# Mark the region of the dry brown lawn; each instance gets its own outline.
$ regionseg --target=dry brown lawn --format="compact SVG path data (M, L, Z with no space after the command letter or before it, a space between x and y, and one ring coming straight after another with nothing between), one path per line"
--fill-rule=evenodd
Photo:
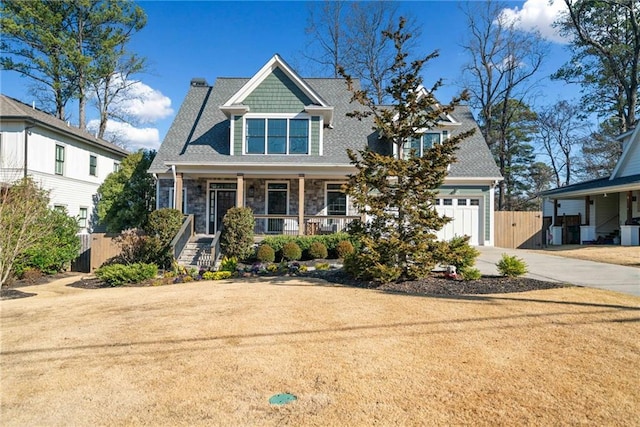
M640 246L598 245L564 245L562 246L550 246L544 249L554 255L562 256L571 258L587 260L627 266L640 267Z
M39 296L0 302L2 339L1 358L1 424L5 426L62 425L366 426L375 425L640 425L640 298L587 288L566 288L522 293L445 298L393 294L295 279L278 278L247 282L200 282L159 287L86 290L51 284L28 288ZM297 395L298 401L282 406L270 406L268 398L283 391Z

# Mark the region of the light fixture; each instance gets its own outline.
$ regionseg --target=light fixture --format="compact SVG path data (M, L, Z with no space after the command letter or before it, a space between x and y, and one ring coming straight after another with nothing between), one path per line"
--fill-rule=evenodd
M252 184L248 189L248 197L254 197L255 193L255 188Z
M603 196L605 198L607 198L607 193L604 193Z

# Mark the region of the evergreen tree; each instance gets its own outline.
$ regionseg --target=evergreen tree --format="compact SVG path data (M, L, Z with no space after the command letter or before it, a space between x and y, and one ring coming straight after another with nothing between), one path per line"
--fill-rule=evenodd
M147 172L155 155L155 151L145 151L141 150L128 156L122 161L119 171L111 173L98 189L97 198L97 213L100 223L105 225L108 232L118 232L131 228L145 228L150 213L155 207L155 187L153 177Z
M431 90L425 90L422 85L421 70L426 62L436 57L437 52L409 62L404 47L411 35L404 30L405 21L401 18L398 28L395 32L384 31L383 35L394 43L396 53L392 71L391 85L385 89L392 102L391 106L380 107L368 91L355 88L353 79L342 71L354 99L364 107L347 115L361 119L372 116L377 131L394 146L394 156L383 155L367 149L347 152L357 171L350 179L346 191L357 208L368 217L368 221L355 221L349 231L362 243L360 251L345 259L345 268L357 278L385 281L400 279L416 279L426 276L436 264L442 244L436 240L435 232L442 228L450 219L438 215L435 205L437 190L446 176L448 165L455 161L454 154L459 143L473 132L466 132L447 139L427 150L420 157L413 149L408 156L403 155L405 144L415 138L419 138L422 132L434 128L443 114L450 113L466 94L446 105L440 105L432 93L442 84L438 81Z

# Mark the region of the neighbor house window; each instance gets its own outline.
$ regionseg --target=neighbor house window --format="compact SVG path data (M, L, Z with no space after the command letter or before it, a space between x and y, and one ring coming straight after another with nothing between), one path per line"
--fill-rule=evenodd
M55 174L59 175L63 175L64 171L65 150L64 146L59 145L55 145Z
M88 209L85 207L80 207L79 212L78 224L80 228L85 228L87 227Z
M97 176L97 157L93 155L90 155L89 168L89 172L91 176Z
M274 119L246 119L246 154L308 154L309 150L309 120L303 119L272 118Z
M326 197L327 215L340 215L347 216L347 196L342 190L342 184L338 183L326 183Z
M118 172L120 169L120 163L118 162L114 162L113 167L113 172Z
M55 210L62 213L66 213L67 211L66 206L64 205L54 205L54 210Z
M413 150L415 150L415 155L419 156L423 156L425 152L436 144L441 143L442 139L442 133L426 133L417 138L413 138L405 144L403 148L404 154L403 158L408 158Z

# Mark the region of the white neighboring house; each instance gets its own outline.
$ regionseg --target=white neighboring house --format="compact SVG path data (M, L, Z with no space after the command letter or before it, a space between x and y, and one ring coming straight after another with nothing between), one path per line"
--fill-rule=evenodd
M582 244L600 243L619 244L633 246L640 246L640 125L634 129L617 137L623 144L623 151L611 175L607 177L575 184L546 191L540 194L545 198L545 216L552 216L550 243L556 245L565 243L562 238L564 225L562 221L563 214L570 215L580 215L579 240Z
M70 216L78 218L81 233L91 233L95 225L95 197L98 188L110 173L118 170L121 161L129 152L113 144L98 138L53 116L5 95L0 95L0 185L6 185L28 175L43 188L50 191L50 207L64 207Z

